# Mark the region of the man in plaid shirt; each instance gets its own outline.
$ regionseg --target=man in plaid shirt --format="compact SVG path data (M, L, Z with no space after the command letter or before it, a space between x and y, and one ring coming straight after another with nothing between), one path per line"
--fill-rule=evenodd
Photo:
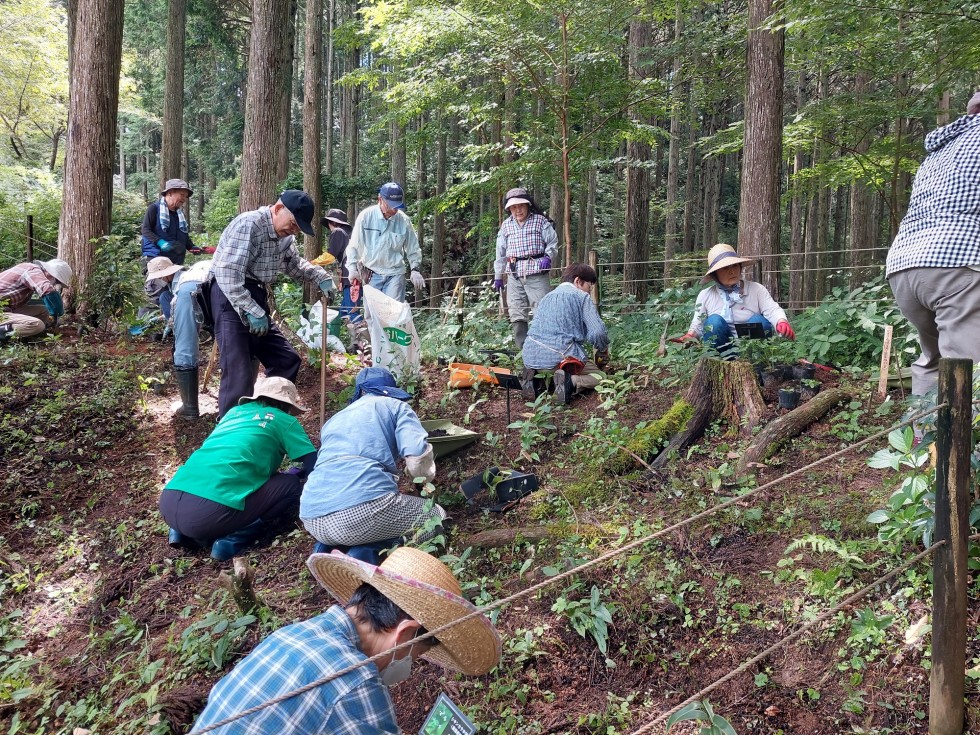
M221 374L219 397L219 419L243 397L251 394L254 380L251 360L256 359L264 366L266 377L283 377L295 383L301 361L300 356L271 321L267 312L267 290L282 271L294 279L315 283L329 299L333 292L333 281L324 269L313 265L299 256L294 240L298 232L315 235L311 223L315 207L309 195L299 190L285 190L275 204L238 215L224 230L214 254L210 298L216 340L219 347Z
M63 259L53 259L49 261L35 261L16 265L0 273L0 342L12 336L29 337L42 333L51 321L64 314L64 308L60 292L61 288L69 285L72 277L72 269ZM40 303L30 301L32 294L37 294L40 299Z
M939 358L966 358L980 362L980 91L969 100L966 115L928 135L924 143L928 154L916 174L908 209L887 257L886 274L901 311L917 330L921 354L912 366L912 394L924 395L936 386Z

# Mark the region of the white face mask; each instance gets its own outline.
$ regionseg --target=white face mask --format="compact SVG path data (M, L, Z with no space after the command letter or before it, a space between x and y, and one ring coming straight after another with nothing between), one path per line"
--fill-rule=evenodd
M411 654L413 646L411 646L407 655L403 658L392 661L386 667L380 674L382 681L387 687L391 687L401 682L406 680L410 677L413 661Z

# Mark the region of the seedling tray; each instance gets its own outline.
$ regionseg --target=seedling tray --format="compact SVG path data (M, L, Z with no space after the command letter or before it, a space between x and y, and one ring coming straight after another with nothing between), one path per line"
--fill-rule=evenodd
M433 448L433 453L436 458L444 457L475 442L482 434L458 426L447 420L434 419L420 422L430 435L428 439ZM439 436L430 436L434 432L442 432L446 434Z

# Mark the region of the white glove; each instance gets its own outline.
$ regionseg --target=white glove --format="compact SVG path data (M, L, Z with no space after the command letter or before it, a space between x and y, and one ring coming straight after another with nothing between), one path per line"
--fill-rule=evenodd
M424 290L426 286L425 280L421 274L416 270L412 270L410 274L410 279L412 283L416 290Z

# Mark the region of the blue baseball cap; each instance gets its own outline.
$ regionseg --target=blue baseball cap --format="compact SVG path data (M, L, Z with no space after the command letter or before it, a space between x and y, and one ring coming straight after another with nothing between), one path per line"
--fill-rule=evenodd
M395 182L389 182L380 187L379 192L379 196L384 199L388 206L395 209L405 209L404 198L404 192L401 186Z
M295 218L301 230L306 234L312 236L316 234L311 224L314 217L315 209L312 199L305 191L290 189L282 192L279 199Z
M355 391L350 402L353 403L365 394L390 397L405 401L411 400L413 396L402 389L398 388L393 374L385 368L375 366L361 369L355 379Z

